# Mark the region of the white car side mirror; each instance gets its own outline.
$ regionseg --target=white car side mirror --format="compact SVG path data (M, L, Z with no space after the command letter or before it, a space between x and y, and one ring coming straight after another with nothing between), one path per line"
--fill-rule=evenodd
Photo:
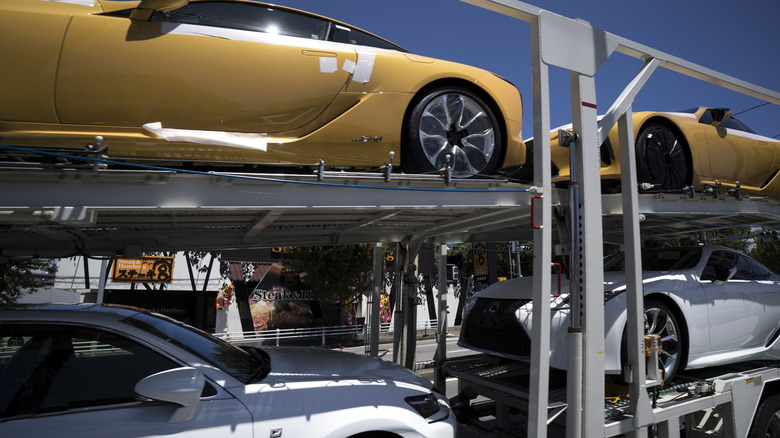
M135 391L140 396L153 400L173 403L180 406L169 419L169 423L179 423L188 421L197 416L200 410L200 399L205 383L205 378L201 372L191 367L182 367L164 371L147 376L136 384Z
M713 284L720 286L724 284L730 280L734 277L737 271L737 266L732 266L726 271L718 275L717 279L713 280Z

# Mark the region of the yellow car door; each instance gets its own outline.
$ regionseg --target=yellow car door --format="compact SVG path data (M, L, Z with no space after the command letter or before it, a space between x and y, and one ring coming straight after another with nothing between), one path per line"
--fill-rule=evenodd
M773 169L776 153L776 147L760 136L754 133L745 125L733 117L728 116L715 126L711 125L705 127L710 159L710 170L712 179L732 184L738 182L747 188L759 189L766 181ZM704 123L711 118L706 112L699 122Z
M54 106L53 96L55 85L57 61L62 42L72 14L100 13L100 7L50 1L44 2L8 0L0 0L0 57L3 67L0 71L0 93L2 104L0 108L0 120L17 122L54 123L58 121Z
M351 74L341 66L356 62L356 52L347 46L323 41L330 23L322 18L282 11L246 2L194 2L167 13L155 12L149 20L131 19L127 12L73 17L63 44L55 97L57 111L63 123L84 125L133 126L161 122L163 128L270 133L288 133L309 123L325 110L348 82Z

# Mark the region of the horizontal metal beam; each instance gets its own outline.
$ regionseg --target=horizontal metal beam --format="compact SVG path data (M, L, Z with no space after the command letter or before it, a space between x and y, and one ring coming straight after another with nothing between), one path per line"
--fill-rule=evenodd
M545 63L590 75L602 64L613 50L641 60L658 59L661 67L722 87L769 102L780 105L780 93L733 77L664 52L596 28L581 20L570 19L517 0L460 0L468 3L531 23L548 20L556 32L548 32L542 42L542 58ZM572 38L566 31L574 35L584 36L584 38ZM599 59L584 59L592 55Z

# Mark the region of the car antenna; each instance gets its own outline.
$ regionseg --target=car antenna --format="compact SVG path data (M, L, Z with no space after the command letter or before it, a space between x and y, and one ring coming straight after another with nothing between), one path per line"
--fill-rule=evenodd
M732 114L734 116L745 113L747 112L770 104L770 102L765 102L761 104L760 104L745 110Z

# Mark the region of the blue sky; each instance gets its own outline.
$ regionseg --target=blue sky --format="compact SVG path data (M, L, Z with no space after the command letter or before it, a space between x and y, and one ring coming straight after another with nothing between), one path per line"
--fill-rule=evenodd
M527 2L564 16L586 20L595 27L639 43L776 92L780 92L780 0L745 0L741 2L726 0L695 1L691 0L656 0L652 2L632 0L539 0ZM525 22L455 0L276 0L277 3L313 12L346 22L384 37L415 53L476 66L497 73L513 82L520 90L524 98L523 137L532 137L532 96L529 25ZM633 111L651 110L672 111L699 106L728 107L735 113L760 105L762 101L664 69L659 68L634 102ZM615 52L596 74L598 111L602 115L643 64L637 59ZM551 127L571 123L568 72L551 67ZM780 106L770 104L737 116L758 133L770 137L780 135Z

